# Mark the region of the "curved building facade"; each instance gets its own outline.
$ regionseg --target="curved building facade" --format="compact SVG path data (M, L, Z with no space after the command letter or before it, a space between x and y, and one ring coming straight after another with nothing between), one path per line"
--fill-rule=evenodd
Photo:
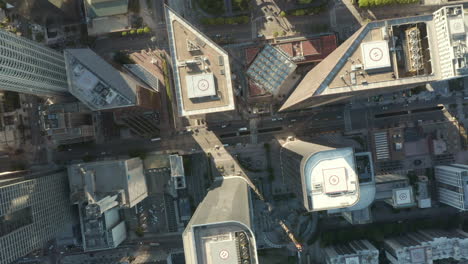
M204 199L199 205L186 228L183 234L183 239L186 264L258 264L255 235L252 229L253 222L252 219L253 215L251 203L250 188L246 180L240 177L234 176L224 178L221 180L215 180L210 190Z
M0 89L23 93L45 96L68 94L68 86L64 58L62 54L49 48L35 42L2 30L0 30Z
M300 140L285 142L280 152L282 173L284 178L293 188L299 200L302 200L305 208L309 211L318 211L350 207L356 204L359 200L360 192L358 175L356 169L354 151L352 148L334 148L302 141Z

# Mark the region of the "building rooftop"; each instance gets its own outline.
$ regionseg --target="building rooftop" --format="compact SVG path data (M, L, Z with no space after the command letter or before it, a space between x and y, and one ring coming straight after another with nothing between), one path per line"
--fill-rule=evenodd
M93 140L94 138L94 127L91 112L84 104L77 102L69 103L42 105L39 111L39 116L41 124L41 129L43 129L52 140L59 144L68 144Z
M311 211L319 211L353 206L358 202L360 197L358 176L356 172L355 163L354 152L352 148L342 148L317 152L307 158L304 164L303 174L305 191L304 192L307 196L308 202L308 206Z
M186 188L185 174L184 169L183 161L183 157L178 155L170 155L169 158L170 162L171 174L171 179L173 180L175 188L178 189L182 189Z
M402 236L391 238L384 241L387 257L389 256L396 261L404 261L407 263L431 263L436 260L452 258L456 260L464 259L468 258L468 234L460 230L451 230L447 231L443 230L422 230L420 231L406 234Z
M298 64L314 62L318 62L322 60L328 56L331 52L337 48L337 40L335 34L332 34L323 36L311 38L302 38L304 37L297 38L279 39L273 46L280 49L289 55L289 56L294 63Z
M333 102L375 89L403 87L406 85L422 83L435 80L439 77L436 66L438 53L436 48L432 49L436 44L434 38L426 37L433 35L432 15L403 18L372 22L365 25L355 33L308 73L283 105L280 110L291 109Z
M324 255L327 261L326 263L343 264L375 264L379 263L379 253L378 249L373 246L369 241L365 240L356 240L348 243L337 245L331 246L323 249Z
M87 251L108 249L117 247L122 241L126 239L126 228L125 223L120 216L119 209L124 208L131 208L148 196L146 181L143 172L143 165L141 159L137 158L109 161L102 161L87 163L76 164L68 166L68 176L72 203L78 204L79 217L84 250Z
M89 251L102 250L114 248L121 244L125 240L127 236L125 222L120 218L119 209L115 207L97 216L90 216L86 214L87 206L80 204L79 207L79 213L83 247L84 251Z
M77 202L83 201L85 197L95 197L94 200L98 201L110 195L121 194L119 200L120 206L131 208L148 196L146 181L143 172L143 165L141 159L137 158L122 160L102 161L76 164L68 166L69 179L72 201Z
M88 36L99 36L104 34L108 34L114 32L120 32L132 29L131 28L130 20L127 14L123 15L116 15L105 17L92 19L92 22L87 24Z
M128 12L128 8L129 2L128 0L86 0L84 1L86 13L89 18L103 17L124 14Z
M117 70L90 49L66 49L64 53L67 73L69 86L69 92L92 110L101 110L117 108L136 105L138 103L137 92L143 85L137 82L130 76Z
M151 73L141 65L137 64L125 64L124 67L142 81L142 82L156 91L159 91L159 86L160 82L158 78L156 76Z
M184 250L187 264L221 264L242 263L246 260L253 264L258 263L257 258L255 237L251 228L252 224L252 218L249 184L240 177L229 177L221 180L216 180L206 196L193 215L183 234Z
M390 204L395 208L399 208L412 207L416 205L412 186L408 186L406 187L393 189L392 192L392 199L389 199L387 202Z
M418 203L418 207L421 208L430 208L432 205L431 199L431 195L429 191L428 181L428 177L426 176L419 176L418 178L417 187L416 198Z
M434 13L434 26L436 27L437 31L436 39L440 55L440 69L442 78L448 78L467 75L468 73L468 57L467 40L468 18L466 15L467 10L464 10L463 5L452 5L443 7Z
M175 90L179 116L199 115L216 112L234 110L235 108L230 66L228 53L167 6L166 5L166 17L169 40L175 83Z
M295 70L298 66L290 60L290 57L286 53L279 49L275 48L270 45L266 45L263 49L256 57L246 72L249 78L250 78L262 88L276 95L280 87Z

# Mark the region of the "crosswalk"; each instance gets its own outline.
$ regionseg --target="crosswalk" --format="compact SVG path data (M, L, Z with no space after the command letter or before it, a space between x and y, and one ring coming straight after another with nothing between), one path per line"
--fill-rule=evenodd
M390 157L390 156L388 144L388 138L386 130L385 132L380 132L374 133L375 151L377 160L382 160L391 158Z

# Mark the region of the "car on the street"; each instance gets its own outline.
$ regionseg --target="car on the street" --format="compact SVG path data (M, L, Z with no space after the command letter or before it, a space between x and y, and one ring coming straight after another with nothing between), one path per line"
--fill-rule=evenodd
M249 130L245 127L241 127L243 128L240 128L237 130L241 131L245 131Z

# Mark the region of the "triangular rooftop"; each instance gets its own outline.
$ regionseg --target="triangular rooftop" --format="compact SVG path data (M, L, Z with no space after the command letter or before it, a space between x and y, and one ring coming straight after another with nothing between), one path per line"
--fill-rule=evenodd
M371 22L363 26L322 61L310 71L305 76L282 106L279 111L294 109L298 104L305 103L313 97L318 97L328 95L336 95L337 100L351 97L354 93L389 87L402 86L434 80L436 76L431 58L436 55L432 49L429 57L425 52L423 57L424 68L415 73L404 72L401 65L406 58L401 59L401 53L397 55L395 50L404 49L405 42L399 46L395 42L392 34L403 34L413 27L423 35L433 30L432 21L432 15L421 16ZM375 58L367 59L375 49L362 47L362 43L379 43L383 45L383 55L391 61L391 66L383 70L373 71L366 69L366 60L370 61ZM436 44L422 36L423 48L428 49Z

